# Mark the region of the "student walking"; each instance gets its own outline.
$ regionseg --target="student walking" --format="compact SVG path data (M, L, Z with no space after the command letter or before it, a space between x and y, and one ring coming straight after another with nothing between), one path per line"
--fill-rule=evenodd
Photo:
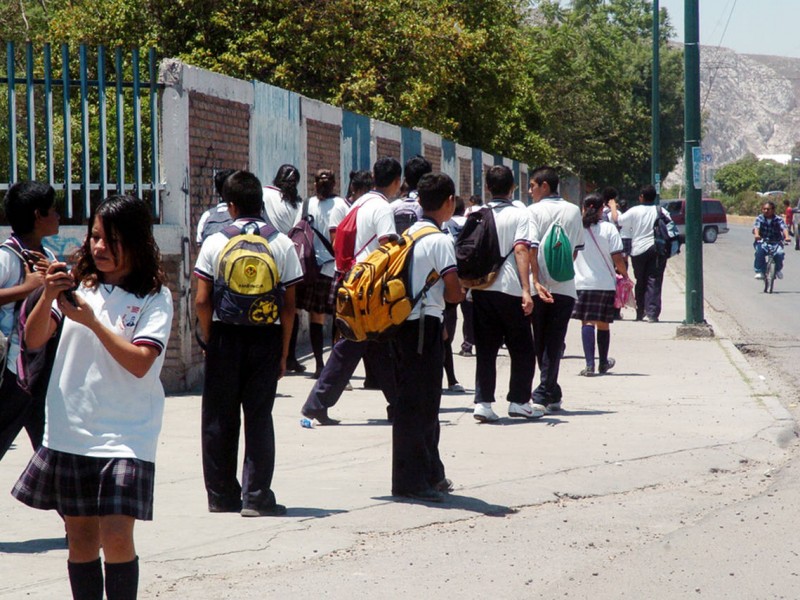
M172 322L171 294L165 284L158 249L152 234L152 219L146 203L130 196L111 196L94 210L85 242L73 257L74 267L69 275L61 262L48 266L43 293L28 318L24 332L29 349L43 347L57 330L57 320L64 320L47 391L47 416L43 442L14 487L12 494L30 507L56 511L64 517L69 542L68 571L73 598L77 600L99 600L103 598L104 576L100 556L101 547L105 560L105 590L109 600L136 599L140 569L133 538L135 520L152 520L156 448L162 420L165 395L159 378Z
M225 181L223 192L234 221L230 227L209 237L202 246L194 271L197 281L196 309L206 357L202 409L202 447L204 479L210 512L240 512L243 517L271 516L285 514L287 508L277 503L271 487L275 460L275 440L272 413L278 379L285 374L295 310L295 284L302 279L302 269L293 245L289 238L261 219L261 184L254 174L239 170ZM253 253L248 256L249 266L265 269L260 279L273 285L231 307L233 300L227 293L237 273L225 268L230 250ZM244 416L244 460L241 486L236 476L241 411Z
M443 362L442 321L445 303L457 303L464 297L457 277L453 241L447 234L435 233L418 239L413 248L409 268L411 288L408 295L413 298L424 289L430 273L435 272L441 277L423 296L397 332L396 341L398 368L398 397L395 405L393 427L392 494L430 502L443 502L445 493L451 491L452 483L447 479L438 449L440 433L438 412L440 407ZM419 202L423 211L421 219L410 226L407 233L411 235L425 229L439 230L453 214L455 186L449 176L439 173L423 175L419 183Z
M614 304L616 285L615 267L624 278L628 277L623 252L622 240L615 225L603 219L604 198L597 194L590 194L583 201L583 222L586 244L575 260L575 281L577 292L577 301L573 309L572 318L580 320L582 324L581 334L586 366L579 374L587 377L606 373L614 367L615 360L609 357L610 337L610 325L614 319ZM599 352L599 369L595 371L595 333Z

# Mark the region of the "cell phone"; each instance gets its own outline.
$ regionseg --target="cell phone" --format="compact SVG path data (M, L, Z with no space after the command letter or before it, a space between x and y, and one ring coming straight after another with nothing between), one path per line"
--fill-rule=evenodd
M71 288L73 289L69 289L63 292L64 298L68 302L73 306L77 308L77 303L74 296L73 290L75 287ZM62 266L55 269L55 272L61 272L68 273L66 266Z

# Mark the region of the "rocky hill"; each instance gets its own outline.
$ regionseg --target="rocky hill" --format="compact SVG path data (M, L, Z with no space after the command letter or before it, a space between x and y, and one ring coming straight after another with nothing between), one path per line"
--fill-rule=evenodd
M782 57L738 54L729 49L704 46L701 50L701 103L703 119L703 153L711 156L711 162L705 165L710 177L714 170L749 153L760 155L789 154L796 142L800 141L800 59ZM667 184L678 181L683 171L681 164L667 180Z

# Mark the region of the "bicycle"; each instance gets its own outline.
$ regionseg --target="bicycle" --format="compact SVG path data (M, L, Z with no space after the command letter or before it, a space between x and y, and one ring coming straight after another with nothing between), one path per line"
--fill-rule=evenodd
M782 242L772 243L764 241L760 241L765 253L764 286L764 293L773 293L774 282L776 277L775 255L777 254L779 247L782 247L783 243Z

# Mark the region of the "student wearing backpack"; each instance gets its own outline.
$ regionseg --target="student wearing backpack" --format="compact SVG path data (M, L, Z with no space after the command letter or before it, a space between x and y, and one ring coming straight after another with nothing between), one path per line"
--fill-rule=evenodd
M472 289L474 330L476 353L476 384L474 418L480 422L493 422L500 419L491 406L495 400L497 354L504 342L511 358L511 367L508 396L510 417L540 418L544 413L532 404L529 397L534 370L534 349L528 317L533 307L529 285L529 217L527 211L514 205L511 199L515 186L513 172L506 165L494 165L486 173L486 186L493 197L482 210L492 212L495 229L486 233L496 239L501 262L497 276L491 284L481 289Z
M338 226L335 241L337 271L343 274L359 261L364 259L381 244L396 237L394 218L389 199L395 197L401 185L402 166L395 158L379 158L373 168L375 188L356 200L345 218ZM333 347L328 360L301 410L303 415L323 425L337 425L339 421L328 416L328 409L337 403L362 357L371 370L388 403L387 414L390 420L397 392L395 370L390 344L377 342L357 342L341 338Z
M32 181L14 183L6 193L4 200L4 211L12 230L12 235L0 245L0 336L6 339L6 360L0 359L0 369L3 373L0 388L0 460L24 426L34 450L41 444L45 419L44 394L29 395L20 389L17 383L17 358L20 352L20 342L17 326L20 305L28 295L43 284L45 271L56 256L42 244L42 238L58 234L59 228L59 214L54 208L55 191L47 184Z
M240 512L243 517L284 515L287 508L277 503L271 487L275 457L275 443L272 413L278 381L285 373L295 309L295 284L302 279L303 273L292 242L283 234L262 220L262 188L257 176L245 171L237 171L225 180L223 192L234 221L230 227L209 237L201 248L194 271L197 281L196 307L206 359L202 407L202 450L204 478L210 512ZM234 278L248 277L249 269L254 270L257 281L271 283L271 289L260 290L255 297L236 298L231 287ZM240 417L240 410L244 415L245 445L242 486L236 478ZM239 273L231 260L238 255L248 259L248 265Z
M222 196L222 190L225 179L236 170L233 169L223 169L214 173L214 186L219 198L217 206L210 208L203 213L198 221L196 237L196 243L199 248L205 239L214 233L221 230L232 222L230 215L227 209L227 205Z
M396 233L401 234L422 217L422 208L419 203L417 188L420 178L426 174L432 172L432 164L421 155L415 155L406 162L403 172L404 176L404 186L407 190L405 197L394 200L391 204L394 214Z
M301 215L302 200L296 188L300 180L300 174L297 168L290 164L283 164L278 169L271 185L263 187L263 208L268 222L282 234L287 235L292 228L298 221ZM299 362L296 357L296 342L300 320L295 316L287 362L287 371L291 372L302 373L306 371L306 367Z
M445 493L452 489L452 483L445 476L445 470L438 451L439 435L439 413L443 364L443 315L446 302L455 304L464 298L458 279L453 242L449 235L440 232L442 225L453 216L455 187L450 177L441 173L431 173L423 176L419 183L419 201L423 211L421 219L410 226L406 233L410 235L431 228L437 232L420 238L414 246L409 259L410 297L415 297L424 289L431 273L438 273L440 278L425 292L405 322L400 325L395 338L398 366L398 396L394 413L393 427L392 494L430 502L443 502Z
M626 212L619 215L618 220L622 238L631 240L631 261L636 281L634 290L636 301L636 321L658 322L661 311L661 292L667 259L659 256L656 250L654 235L654 225L659 212L669 220L669 213L662 207L656 206L657 192L653 185L646 185L640 189L639 205L629 208Z
M43 441L11 492L24 504L42 510L55 510L65 518L69 547L67 567L73 599L102 599L104 586L109 599L136 599L140 568L134 541L135 520L152 520L156 454L165 398L160 378L173 316L171 291L166 286L157 245L152 235L152 213L145 202L131 196L111 196L94 208L84 243L73 256L74 268L67 274L64 263L51 263L46 274L44 291L26 321L24 336L31 350L45 346L63 322L47 391L46 425Z
M534 202L528 207L531 221L531 269L534 288L532 322L535 351L540 373L540 384L534 388L531 398L534 404L542 406L547 414L561 409L562 391L558 381L559 369L570 318L577 297L573 261L584 246L584 231L580 209L558 195L559 176L553 167L544 166L536 169L530 176L530 193Z
M297 296L297 308L309 311L309 335L316 366L312 379L318 379L323 369L323 332L326 315L334 313L331 291L334 276L335 258L329 249L334 241L336 229L347 213L348 208L344 199L334 194L336 179L334 173L327 169L320 169L315 175L315 187L316 195L307 200L307 213L304 218L308 218L314 234L314 249L319 270L316 280L310 283L304 282L298 285Z

